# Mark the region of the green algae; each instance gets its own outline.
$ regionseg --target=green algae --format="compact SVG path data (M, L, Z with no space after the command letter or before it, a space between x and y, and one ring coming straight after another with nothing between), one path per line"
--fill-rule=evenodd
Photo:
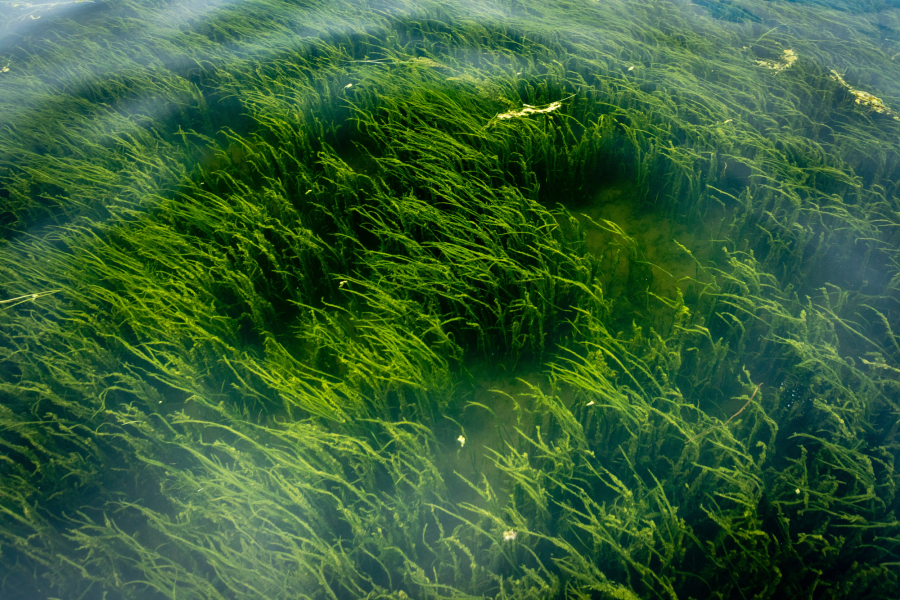
M231 3L106 2L84 19L56 20L9 44L0 81L3 246L0 250L0 559L3 597L210 598L893 598L898 582L898 344L897 122L855 102L846 85L899 107L892 40L873 41L872 30L897 28L896 9L850 12L840 3L502 3L473 7L438 3L266 2ZM778 60L790 48L799 59L778 72L757 62Z

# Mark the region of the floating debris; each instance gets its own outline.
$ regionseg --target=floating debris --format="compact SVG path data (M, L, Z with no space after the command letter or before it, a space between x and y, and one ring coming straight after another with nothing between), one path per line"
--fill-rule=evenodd
M888 107L883 103L882 99L864 91L852 88L835 69L831 69L831 78L836 81L850 93L855 97L855 103L873 112L887 116L891 116L894 120L900 120L900 118Z
M460 444L461 448L464 447L466 439L464 436L460 435L457 439L457 440Z
M780 61L756 60L756 64L768 69L774 70L777 73L789 68L797 61L798 57L794 50L790 49L783 50L783 59Z
M517 536L517 532L514 530L508 530L503 532L503 540L508 542L509 541L515 541Z
M527 115L553 112L561 107L561 102L557 101L549 104L542 108L534 107L530 105L524 104L521 110L504 113L497 115L497 118L502 120L527 116Z
M504 120L522 117L534 114L540 114L549 113L561 108L563 102L575 96L572 95L559 101L555 101L541 107L524 104L522 110L511 111L496 115L496 119Z

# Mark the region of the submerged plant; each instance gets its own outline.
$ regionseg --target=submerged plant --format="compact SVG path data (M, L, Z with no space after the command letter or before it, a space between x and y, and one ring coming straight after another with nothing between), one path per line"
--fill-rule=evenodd
M876 23L869 14L773 3L491 3L476 7L400 0L314 6L283 0L178 4L114 0L68 20L47 18L23 38L6 26L0 80L0 226L0 593L5 598L749 598L893 598L898 585L898 371L898 126L893 120L847 109L845 84L832 69L891 101L889 49L864 34Z

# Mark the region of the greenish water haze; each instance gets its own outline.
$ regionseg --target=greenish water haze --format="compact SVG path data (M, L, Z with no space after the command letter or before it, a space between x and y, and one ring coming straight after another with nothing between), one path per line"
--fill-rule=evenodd
M900 598L900 436L900 73L900 6L894 1L588 1L97 1L39 5L2 1L0 65L0 598L7 599L685 599Z

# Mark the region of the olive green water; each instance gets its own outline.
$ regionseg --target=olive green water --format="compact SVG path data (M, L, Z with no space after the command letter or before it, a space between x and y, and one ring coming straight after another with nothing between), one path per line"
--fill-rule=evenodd
M622 1L523 2L294 1L193 2L115 1L52 4L0 2L7 21L0 46L0 598L208 599L899 598L900 308L900 9L894 2Z

